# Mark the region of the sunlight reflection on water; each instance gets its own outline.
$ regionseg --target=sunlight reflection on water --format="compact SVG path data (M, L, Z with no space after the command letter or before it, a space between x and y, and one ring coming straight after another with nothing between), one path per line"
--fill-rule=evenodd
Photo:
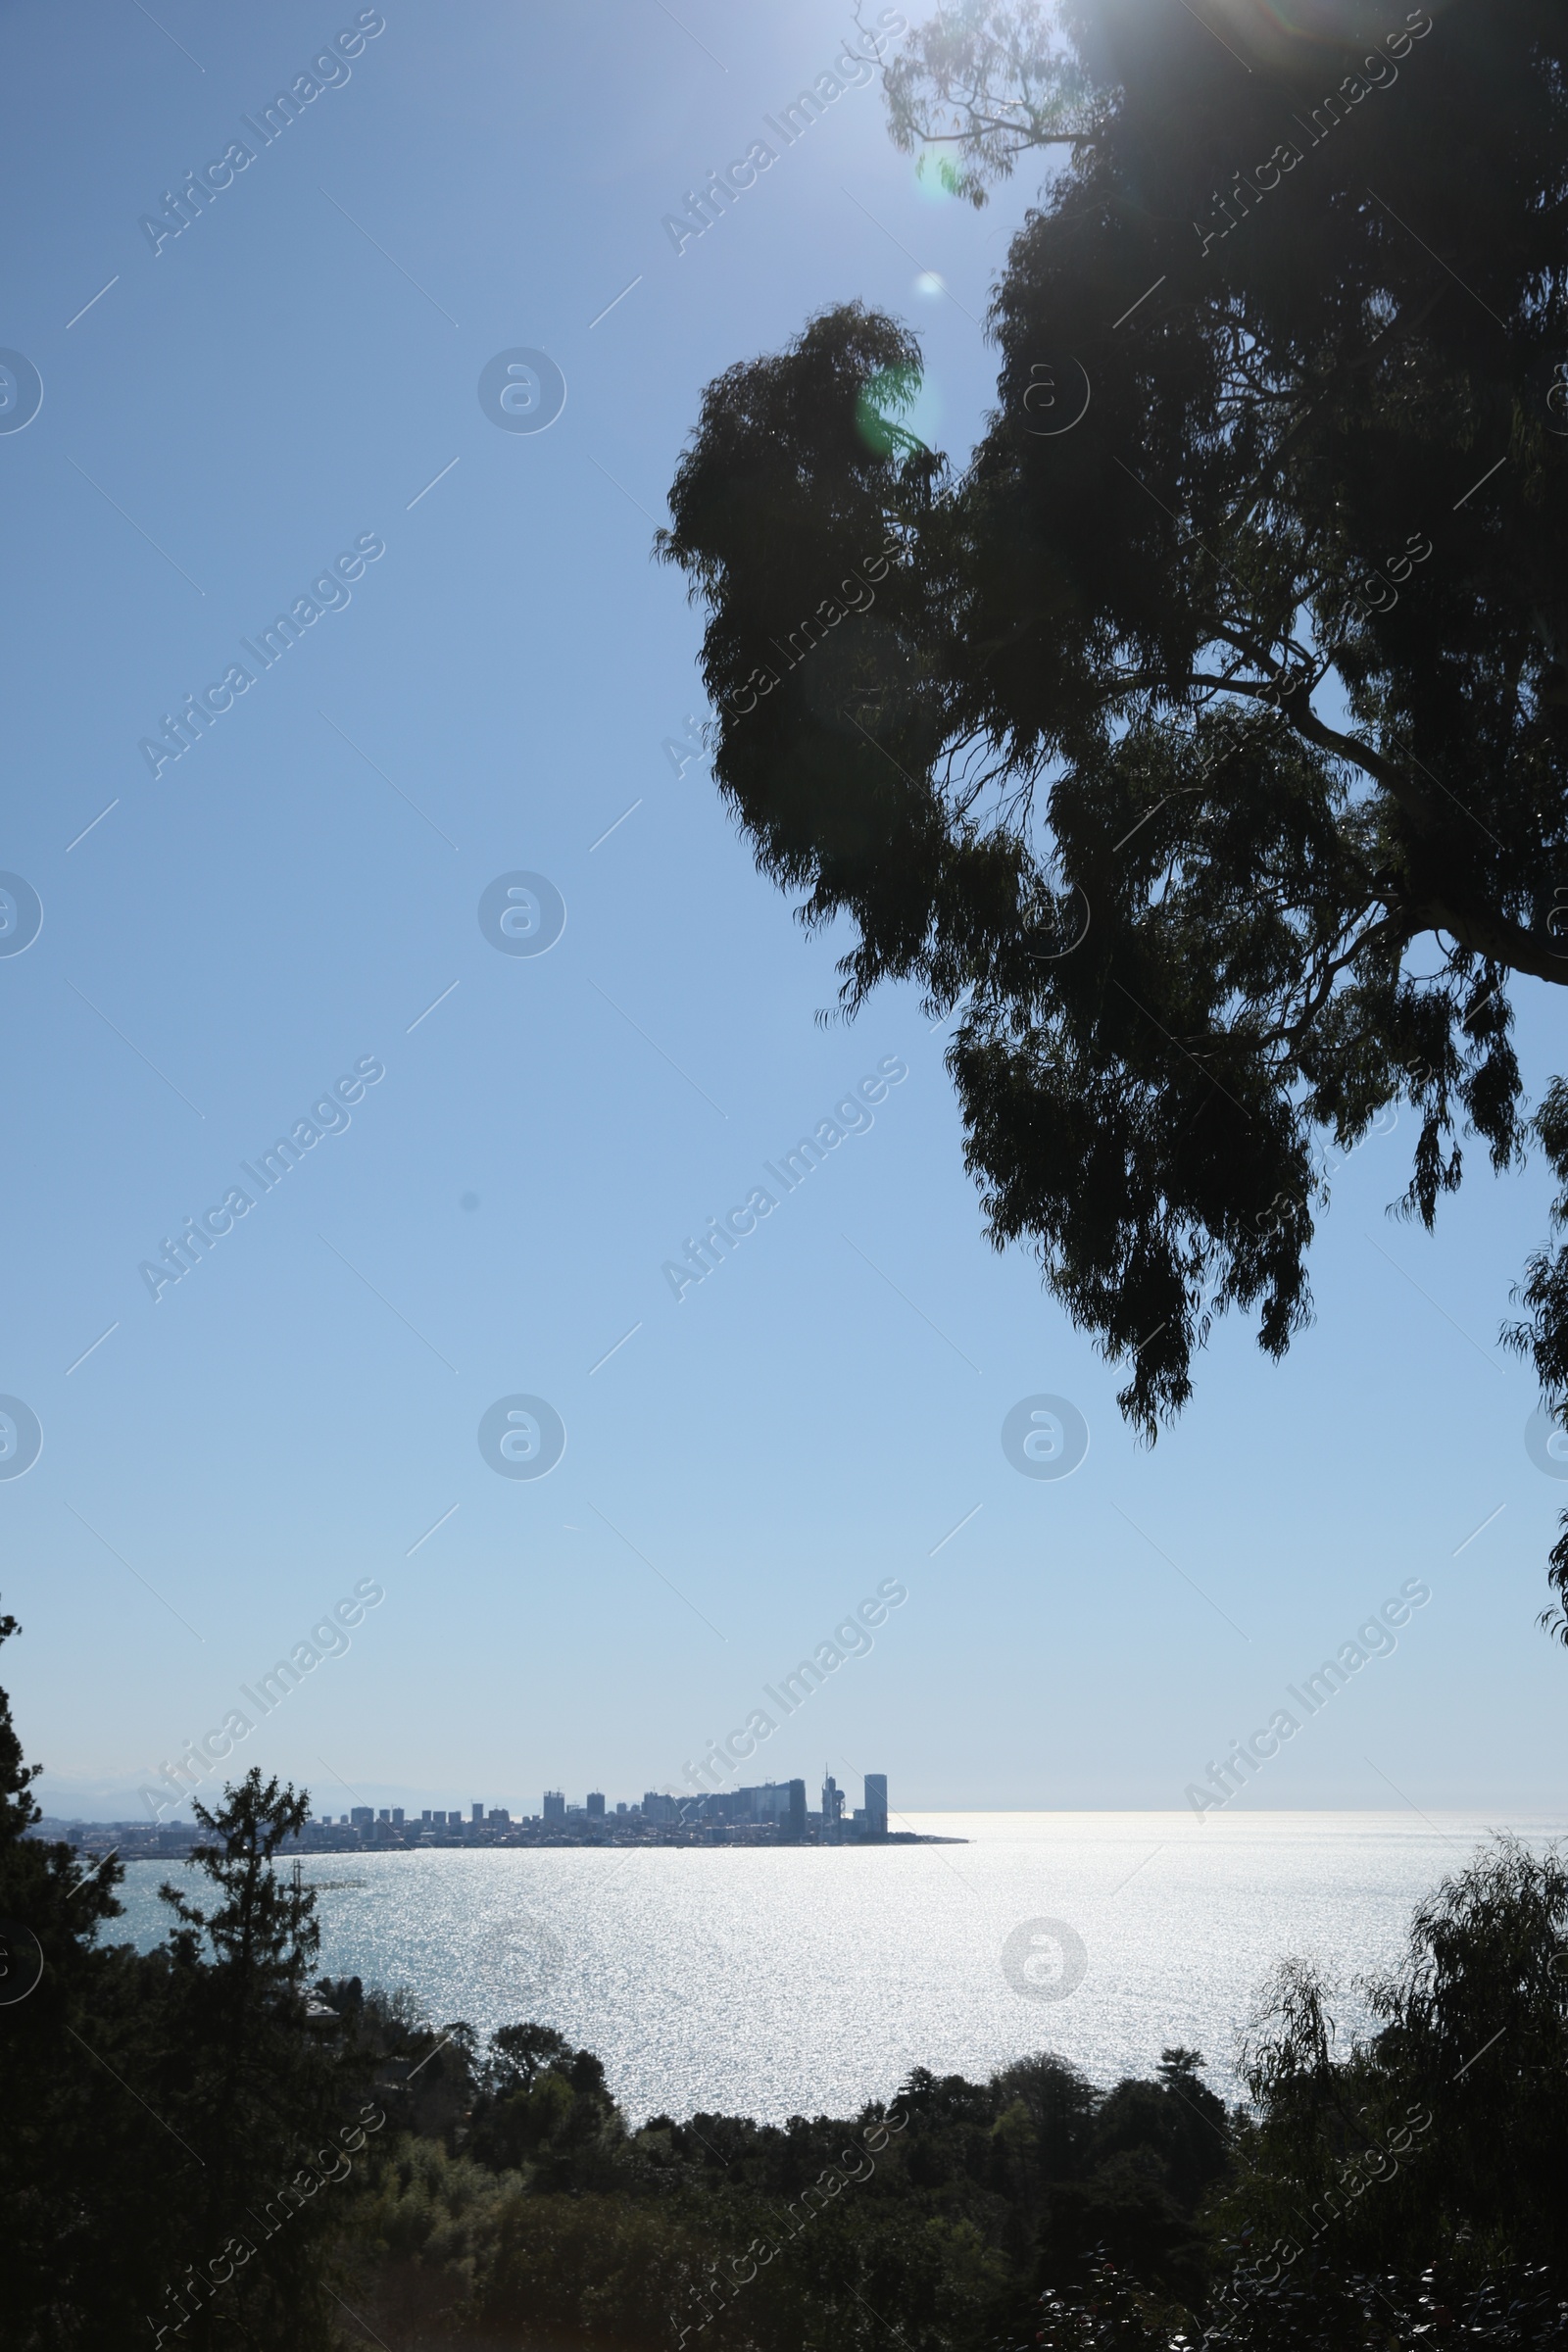
M319 1891L323 1971L413 1991L435 2024L463 2017L480 2033L530 2016L597 2052L629 2118L710 2110L780 2121L793 2113L853 2114L867 2097L889 2098L913 2065L977 2077L1030 2050L1055 2048L1101 2082L1151 2070L1166 2044L1201 2048L1214 2088L1232 2097L1237 2037L1274 1963L1289 1953L1314 1958L1347 1984L1396 1960L1412 1906L1503 1822L1478 1816L1251 1812L1194 1818L1190 1813L913 1816L906 1826L969 1839L968 1845L878 1848L429 1851L399 1855L316 1855L305 1866ZM163 1932L155 1890L170 1864L128 1870L121 1933L147 1946ZM1056 1965L1004 1969L1004 1944L1033 1920ZM1568 1821L1531 1816L1512 1825L1534 1844L1568 1832ZM1064 1973L1050 1922L1081 1937L1087 1960Z

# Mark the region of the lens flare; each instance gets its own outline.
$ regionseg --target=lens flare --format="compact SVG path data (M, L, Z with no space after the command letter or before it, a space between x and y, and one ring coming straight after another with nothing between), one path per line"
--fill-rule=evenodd
M927 145L921 149L915 164L915 178L917 189L927 201L940 204L950 202L959 191L960 168L954 151L946 147Z
M912 366L882 370L868 379L858 397L856 422L860 438L880 456L904 455L917 448L934 449L934 434L942 413L942 400L933 382L918 368Z

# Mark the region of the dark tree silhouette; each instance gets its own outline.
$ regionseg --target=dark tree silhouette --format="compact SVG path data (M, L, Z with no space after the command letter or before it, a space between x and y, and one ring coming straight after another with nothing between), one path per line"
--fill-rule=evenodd
M1277 1357L1311 1312L1305 1256L1326 1193L1325 1146L1348 1151L1395 1104L1417 1117L1406 1210L1430 1226L1474 1136L1499 1171L1538 1142L1568 1189L1568 1091L1554 1083L1532 1118L1510 1036L1517 984L1568 982L1568 17L1544 0L1458 0L1430 14L1340 0L1286 13L1257 0L1071 0L1057 12L965 0L913 37L888 77L893 135L972 201L1035 150L1053 175L1011 246L989 318L1000 360L997 410L961 479L904 425L921 356L905 326L850 304L825 312L781 355L736 366L709 387L659 545L705 606L714 773L766 873L801 894L808 923L852 922L842 992L850 1010L884 977L914 979L956 1023L949 1057L992 1239L1032 1247L1052 1292L1127 1373L1120 1403L1147 1438L1190 1396L1193 1354L1227 1308L1255 1311L1260 1345ZM1568 1396L1568 1270L1550 1241L1527 1268L1517 1345L1560 1412ZM1557 1603L1568 1599L1568 1532L1551 1557Z
M277 1852L308 1815L308 1796L252 1773L216 1810L193 1808L211 1838L191 1858L218 1890L211 1910L166 1886L178 1925L167 1942L150 1953L99 1943L100 1928L120 1914L118 1860L84 1867L71 1846L30 1836L40 1817L5 1692L0 1690L0 2199L7 2219L0 2274L0 2340L9 2352L97 2352L98 2346L273 2347L319 2352L340 2339L328 2275L379 2110L362 2101L370 2051L308 1992L307 1971L317 1949L312 1892L276 1870ZM20 1629L0 1615L0 1642Z
M276 1869L276 1856L309 1818L310 1795L251 1770L215 1810L193 1799L192 1812L208 1838L191 1851L220 1899L207 1908L169 1883L159 1890L178 1922L169 1937L158 2101L201 2169L187 2206L188 2268L171 2278L159 2319L195 2352L237 2343L287 2344L303 2352L336 2341L336 2308L326 2278L331 2240L343 2228L355 2157L366 2144L365 2122L351 2111L357 2054L312 2015L309 1973L319 1943L313 1890Z
M122 2033L114 1963L94 1947L99 1925L121 1911L114 1889L122 1874L117 1861L83 1872L70 1846L29 1836L40 1815L29 1789L41 1767L26 1765L6 1691L0 1690L0 2200L6 2215L6 2258L0 2262L0 2340L24 2352L52 2340L50 2328L105 2302L89 2283L103 2252L96 2223L118 2160L125 2153L125 2120L104 2097L115 2092L104 2046L117 2052ZM0 1615L0 1643L22 1631L15 1617ZM110 2311L129 2318L124 2306L111 2300Z

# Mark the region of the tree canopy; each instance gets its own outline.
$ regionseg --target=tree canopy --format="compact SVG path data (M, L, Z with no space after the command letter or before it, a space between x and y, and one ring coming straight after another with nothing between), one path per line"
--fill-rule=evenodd
M972 203L1030 156L1047 183L1011 243L987 322L1000 359L996 410L962 475L905 425L922 359L906 325L850 303L824 312L783 353L735 365L708 388L659 544L704 605L714 774L765 872L800 895L806 922L851 921L842 998L852 1011L881 978L912 979L955 1024L949 1059L991 1238L1036 1251L1049 1289L1127 1375L1119 1402L1147 1438L1183 1405L1215 1315L1245 1309L1276 1358L1311 1313L1306 1262L1330 1147L1348 1152L1394 1104L1416 1114L1405 1211L1430 1226L1473 1141L1501 1171L1538 1143L1563 1182L1553 1224L1568 1224L1568 1086L1553 1078L1532 1111L1511 1039L1516 982L1568 983L1568 18L1543 0L1433 0L1432 12L1345 0L1286 9L1256 0L1066 0L1058 9L964 0L910 36L886 78L893 137ZM1568 1398L1568 1271L1550 1240L1527 1266L1511 1343L1533 1359L1554 1407ZM1568 1640L1568 1532L1552 1555L1556 1631Z

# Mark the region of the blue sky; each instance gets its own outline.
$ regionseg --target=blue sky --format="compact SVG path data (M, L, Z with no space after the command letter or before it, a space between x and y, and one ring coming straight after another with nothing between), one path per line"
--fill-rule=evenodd
M852 296L916 323L929 357L922 428L962 463L992 384L979 318L1030 180L982 213L935 201L886 140L877 90L850 87L717 225L677 254L661 220L842 49L849 11L805 0L761 12L700 0L399 8L270 146L241 126L361 18L292 4L244 15L164 0L159 7L4 16L4 344L42 376L39 414L0 442L12 577L1 861L42 900L39 937L1 964L10 1113L0 1140L10 1243L0 1382L42 1425L38 1462L0 1487L4 1598L25 1624L5 1674L51 1807L112 1814L366 1579L385 1595L234 1753L307 1782L334 1814L355 1801L536 1806L545 1785L627 1796L673 1782L886 1578L909 1597L758 1753L757 1777L887 1770L896 1807L1180 1805L1185 1788L1410 1578L1433 1599L1258 1778L1258 1804L1544 1807L1559 1802L1563 1659L1533 1627L1561 1486L1526 1455L1531 1378L1494 1348L1510 1283L1544 1227L1544 1177L1475 1178L1431 1240L1384 1217L1408 1169L1408 1132L1371 1139L1340 1177L1314 1263L1317 1321L1276 1370L1238 1324L1220 1328L1187 1418L1149 1454L1117 1423L1114 1376L1043 1297L1032 1265L984 1243L942 1050L908 994L824 1023L841 938L804 939L786 901L757 877L697 759L671 752L701 716L698 617L649 546L705 381ZM660 1267L885 1061L908 1072L710 1280L675 1300ZM364 1063L385 1071L156 1304L137 1270ZM320 616L156 781L138 745L343 557ZM1066 1480L1020 1478L1000 1443L1005 1413L1041 1393L1070 1398L1090 1427L1088 1457ZM477 1445L485 1410L514 1396L544 1398L566 1433L549 1477L498 1477ZM477 397L486 364L516 349L548 354L566 398L547 431L500 431ZM548 954L500 954L479 926L480 894L508 873L546 876L566 914ZM156 254L140 220L243 138L255 159ZM1561 1024L1522 983L1520 1043L1539 1095Z

